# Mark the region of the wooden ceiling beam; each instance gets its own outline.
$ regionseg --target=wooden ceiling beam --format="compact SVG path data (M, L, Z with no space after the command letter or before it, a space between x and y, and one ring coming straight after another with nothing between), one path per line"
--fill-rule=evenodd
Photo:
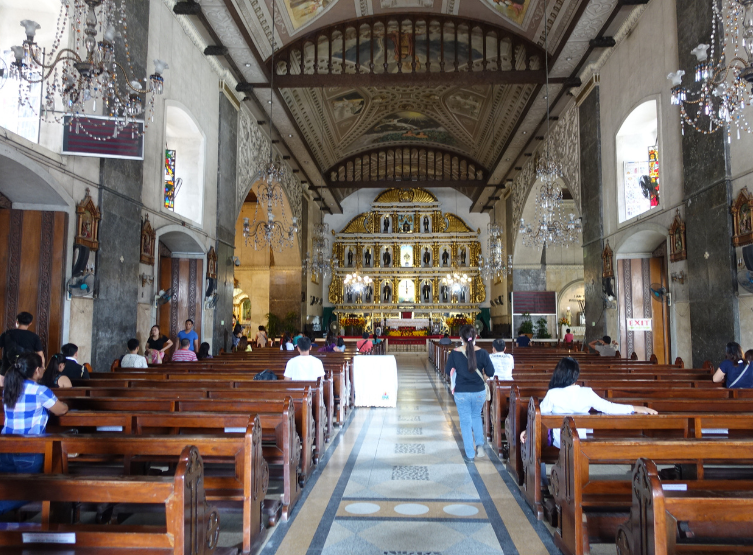
M275 76L274 85L276 89L302 88L361 87L424 86L459 86L495 84L499 85L542 84L546 83L546 76L544 70L520 70L516 71L465 71L437 73L391 73L284 75ZM549 84L565 84L566 78L549 78ZM258 89L269 88L271 83L251 83L253 87Z
M410 180L399 181L389 180L375 180L373 181L344 181L330 182L329 187L335 189L341 188L354 189L389 188L413 188L417 187L426 188L460 188L477 187L482 188L487 186L486 180L418 180L414 181Z

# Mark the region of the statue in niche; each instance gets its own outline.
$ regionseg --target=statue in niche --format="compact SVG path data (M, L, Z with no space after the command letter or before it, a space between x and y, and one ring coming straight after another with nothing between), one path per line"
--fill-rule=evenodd
M353 264L353 251L349 249L348 252L347 256L347 260L348 266L352 266Z
M447 303L448 301L448 287L443 285L441 288L441 290L442 302Z
M431 291L431 286L427 283L425 283L422 288L422 291L424 302L428 302L429 300L430 295Z
M466 250L463 248L461 251L460 257L462 266L466 266Z
M373 286L371 285L370 284L366 290L366 300L367 302L371 302L373 297Z
M391 256L389 250L385 250L383 256L383 267L390 267L391 263Z
M450 256L448 250L445 248L442 255L442 263L443 267L448 265Z
M428 216L424 216L423 221L424 232L427 233L429 233L430 229L430 225Z
M365 265L370 267L371 265L371 260L372 258L371 251L370 249L366 249L365 256Z
M423 257L424 266L429 266L431 261L431 256L428 247L426 247L424 252Z
M466 301L465 288L462 288L460 294L460 301L461 303L465 303Z
M347 293L347 301L348 303L352 303L353 301L352 290L349 289Z
M391 299L392 293L392 289L388 282L384 287L383 294L383 300L388 303Z
M389 217L385 217L383 225L383 233L387 234L388 233L389 233L390 222Z
M410 231L410 225L407 219L404 221L403 228L403 232L405 233L409 233Z

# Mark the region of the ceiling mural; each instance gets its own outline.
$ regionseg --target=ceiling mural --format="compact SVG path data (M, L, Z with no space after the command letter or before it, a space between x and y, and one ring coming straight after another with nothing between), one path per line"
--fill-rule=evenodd
M369 147L395 145L406 143L414 143L429 144L454 147L457 143L454 137L442 126L432 118L422 113L413 111L400 111L383 117L352 144L352 149L359 150Z

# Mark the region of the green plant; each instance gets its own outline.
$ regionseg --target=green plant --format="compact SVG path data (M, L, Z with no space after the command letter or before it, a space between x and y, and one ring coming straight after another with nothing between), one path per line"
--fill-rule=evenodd
M280 337L286 332L292 335L298 328L299 315L293 311L289 311L283 319L272 313L267 313L265 316L267 322L266 326L268 337L272 338L276 337Z
M295 311L291 311L286 314L284 319L281 323L281 333L287 332L292 335L298 327L299 315Z
M528 335L532 335L534 330L533 326L533 322L531 320L529 312L524 312L522 315L524 319L519 328L518 333L519 335L523 334Z
M264 316L267 320L266 328L268 337L273 338L280 336L281 325L282 323L280 318L272 313L268 313Z
M539 339L547 339L551 338L551 335L548 331L547 325L547 321L544 317L537 319L536 326L536 337Z

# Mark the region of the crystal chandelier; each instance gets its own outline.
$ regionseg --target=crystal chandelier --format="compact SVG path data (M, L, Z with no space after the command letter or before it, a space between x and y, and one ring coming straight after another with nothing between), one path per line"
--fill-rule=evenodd
M504 254L504 249L502 240L503 228L494 222L487 225L488 235L488 258L486 259L479 253L479 271L482 279L486 280L502 276L507 270Z
M354 294L362 294L373 281L370 277L360 275L357 269L356 271L345 276L343 283L347 290Z
M546 87L545 91L547 119L547 136L544 155L539 157L536 170L536 178L539 185L537 194L534 198L535 206L534 226L527 224L521 217L519 230L524 247L540 248L546 245L561 245L567 247L578 240L581 229L580 218L576 219L573 213L569 214L565 222L562 203L563 195L560 185L560 178L564 175L560 162L550 159L550 143L551 139L548 62L548 56L545 56L545 65ZM548 33L545 25L545 52L548 52Z
M285 195L281 183L284 179L284 171L277 162L273 160L273 151L270 143L269 164L259 172L257 180L260 184L256 195L258 200L255 211L253 223L249 223L249 218L244 218L243 233L247 247L251 242L256 250L267 247L279 252L294 245L296 236L299 230L296 217L292 217L292 223L289 227L286 222L284 206ZM270 131L270 142L274 133L273 111L274 77L275 70L271 71L269 110ZM267 211L267 220L258 220L258 210L260 205L266 205ZM281 221L274 219L273 208L279 204L281 211ZM274 68L274 54L276 47L274 39L271 44L272 48L272 63L270 67ZM273 21L275 12L276 3L273 2Z
M463 290L463 287L470 286L471 278L465 273L461 274L456 270L442 278L441 284L448 287L452 293L458 293Z
M303 274L310 274L315 277L329 277L338 266L338 260L329 261L329 242L327 238L329 227L326 223L314 225L312 244L312 252L308 254L303 263Z
M148 112L148 120L153 121L155 95L161 95L163 91L163 71L169 67L163 60L154 60L155 71L147 78L137 80L130 54L124 0L117 7L116 0L62 0L52 50L44 53L34 39L41 25L31 20L20 21L27 35L21 46L11 46L14 59L9 66L8 77L19 81L19 106L25 105L33 110L29 85L41 83L44 88L44 106L45 120L68 124L75 133L82 132L95 141L106 141L117 138L120 133L129 131L134 138L143 134L136 119ZM125 54L128 70L116 59L114 40L121 36L125 44ZM71 48L59 48L68 26L76 39ZM107 126L100 120L89 117L101 114L110 118L114 125ZM61 107L55 100L61 98ZM55 116L62 112L63 118ZM52 60L48 65L46 59Z
M753 102L753 95L749 87L753 82L753 0L726 0L723 5L721 0L712 3L712 29L709 44L700 44L690 52L697 58L694 80L699 86L696 91L682 86L683 69L668 75L671 85L671 103L680 106L682 133L687 125L704 134L710 134L726 126L728 138L730 142L732 123L736 128L736 135L739 140L741 130L751 133L751 128L745 117L744 109ZM716 55L717 39L719 35L723 37L718 59ZM728 65L727 60L728 54L731 58ZM744 49L745 59L741 56Z

